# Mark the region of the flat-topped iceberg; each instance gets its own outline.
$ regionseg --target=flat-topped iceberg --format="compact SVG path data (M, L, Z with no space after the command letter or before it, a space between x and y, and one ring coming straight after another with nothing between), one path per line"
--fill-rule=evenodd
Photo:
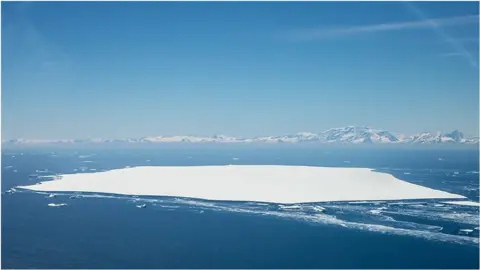
M256 165L224 166L165 166L124 168L103 172L72 174L65 174L53 181L43 182L39 185L21 186L20 188L37 191L58 192L84 192L109 193L127 195L139 195L185 197L212 200L268 202L277 203L296 203L344 201L389 200L422 199L449 199L466 198L462 196L421 186L400 180L389 174L377 172L366 168L345 168L323 167Z

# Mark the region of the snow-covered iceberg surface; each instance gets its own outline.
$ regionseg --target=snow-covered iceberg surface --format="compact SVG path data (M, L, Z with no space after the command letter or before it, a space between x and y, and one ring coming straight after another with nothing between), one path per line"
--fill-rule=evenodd
M56 192L62 191L79 192L112 193L116 194L185 197L213 200L236 201L247 201L281 203L297 203L339 201L379 200L430 199L454 199L466 197L417 185L400 180L389 174L381 173L365 168L344 168L322 167L254 165L228 166L166 166L125 168L103 172L72 174L63 175L55 180L34 185L18 187L30 190Z

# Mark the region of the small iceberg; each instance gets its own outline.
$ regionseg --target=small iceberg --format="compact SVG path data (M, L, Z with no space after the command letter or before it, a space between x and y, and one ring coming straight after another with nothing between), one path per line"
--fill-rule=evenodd
M140 208L146 208L146 204L141 204L143 205L138 205L135 207Z
M61 203L57 204L53 203L49 203L48 206L51 207L60 207L68 205L65 203Z
M301 209L302 207L298 205L279 205L280 208L285 210L292 209Z
M459 233L464 234L469 234L474 231L471 229L461 229L460 228Z
M8 194L12 194L16 192L17 190L14 188L12 188L8 190L4 193Z
M324 212L326 209L324 207L316 206L311 207L314 208L312 209L318 212Z
M53 198L57 196L54 194L48 194L50 195L46 196L46 198Z
M377 215L382 214L380 213L384 210L387 210L387 207L381 207L377 209L375 209L368 211L369 213Z

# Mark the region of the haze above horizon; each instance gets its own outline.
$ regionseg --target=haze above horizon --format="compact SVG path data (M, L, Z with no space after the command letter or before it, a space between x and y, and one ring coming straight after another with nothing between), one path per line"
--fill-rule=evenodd
M471 136L478 136L479 123L478 44L479 37L478 2L302 2L41 2L2 2L2 140L21 138L127 138L160 135L199 135L226 134L249 137L271 134L291 134L303 131L318 132L331 128L346 126L370 126L395 132L412 134L423 131L449 131L457 129Z

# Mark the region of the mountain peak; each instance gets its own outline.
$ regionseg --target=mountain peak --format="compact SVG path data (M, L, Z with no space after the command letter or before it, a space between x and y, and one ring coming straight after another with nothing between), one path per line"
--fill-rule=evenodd
M422 132L414 135L396 134L381 129L377 129L367 126L347 126L345 127L332 128L319 133L305 132L299 132L293 135L275 136L268 136L249 138L243 138L216 134L210 137L188 136L163 136L121 139L116 140L104 139L88 139L84 140L80 139L73 140L69 139L55 140L16 139L4 141L1 144L8 145L28 145L51 144L62 144L103 143L322 143L333 144L337 143L344 144L479 144L479 137L465 138L463 133L457 130L448 133L436 132Z

